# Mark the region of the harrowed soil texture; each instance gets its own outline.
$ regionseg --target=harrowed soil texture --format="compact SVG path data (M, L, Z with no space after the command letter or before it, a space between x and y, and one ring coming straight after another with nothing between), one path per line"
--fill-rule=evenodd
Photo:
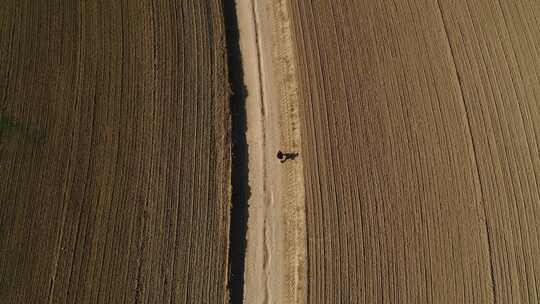
M51 1L9 0L3 2L0 12L0 107L2 126L0 137L0 303L226 303L228 296L228 255L231 196L231 127L228 64L223 2L216 0L132 1L83 1L57 0ZM233 174L243 176L242 169L235 169ZM234 149L241 149L241 141Z

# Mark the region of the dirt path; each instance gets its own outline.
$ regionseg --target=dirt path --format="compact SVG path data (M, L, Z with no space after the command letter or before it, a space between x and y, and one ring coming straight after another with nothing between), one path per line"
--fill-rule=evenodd
M305 249L303 215L303 190L301 157L283 164L277 160L275 154L279 149L299 151L300 135L297 126L296 87L289 43L291 39L288 30L288 25L283 17L287 14L282 5L266 6L247 0L237 2L237 8L240 31L240 45L242 50L245 82L248 92L246 107L248 124L247 137L249 153L249 175L251 194L249 202L248 239L246 259L245 290L245 303L299 303L303 296L303 289L298 282L303 281Z

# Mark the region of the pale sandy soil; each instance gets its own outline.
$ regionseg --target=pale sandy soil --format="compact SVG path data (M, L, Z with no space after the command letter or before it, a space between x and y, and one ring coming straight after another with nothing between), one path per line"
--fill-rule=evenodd
M249 200L248 241L246 259L245 290L245 303L304 303L304 290L300 282L304 281L305 244L302 169L301 157L283 164L278 161L275 155L279 149L300 152L300 134L297 126L298 122L296 90L288 25L285 21L286 13L284 6L278 3L267 7L261 3L244 0L238 2L237 10L240 30L240 46L242 51L245 83L248 91L246 103L248 129L246 134L249 152L249 175L251 195Z

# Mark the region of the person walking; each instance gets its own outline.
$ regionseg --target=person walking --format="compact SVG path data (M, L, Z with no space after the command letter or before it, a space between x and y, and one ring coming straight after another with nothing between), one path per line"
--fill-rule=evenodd
M280 150L278 150L277 154L277 158L279 159L281 163L283 163L288 160L294 160L298 155L299 154L294 152L292 153L287 153L283 152Z

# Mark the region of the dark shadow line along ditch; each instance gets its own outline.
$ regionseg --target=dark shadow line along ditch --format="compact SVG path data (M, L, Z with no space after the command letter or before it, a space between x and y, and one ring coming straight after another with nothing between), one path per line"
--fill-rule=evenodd
M244 283L245 261L247 239L246 239L248 215L248 200L251 192L248 181L248 146L246 137L247 121L245 104L248 92L244 83L244 73L242 63L242 58L239 41L239 30L236 9L236 4L234 0L223 0L223 6L225 26L229 81L232 92L230 99L232 154L232 170L231 174L232 196L232 203L230 221L228 262L229 266L228 280L229 304L242 304L244 295Z

